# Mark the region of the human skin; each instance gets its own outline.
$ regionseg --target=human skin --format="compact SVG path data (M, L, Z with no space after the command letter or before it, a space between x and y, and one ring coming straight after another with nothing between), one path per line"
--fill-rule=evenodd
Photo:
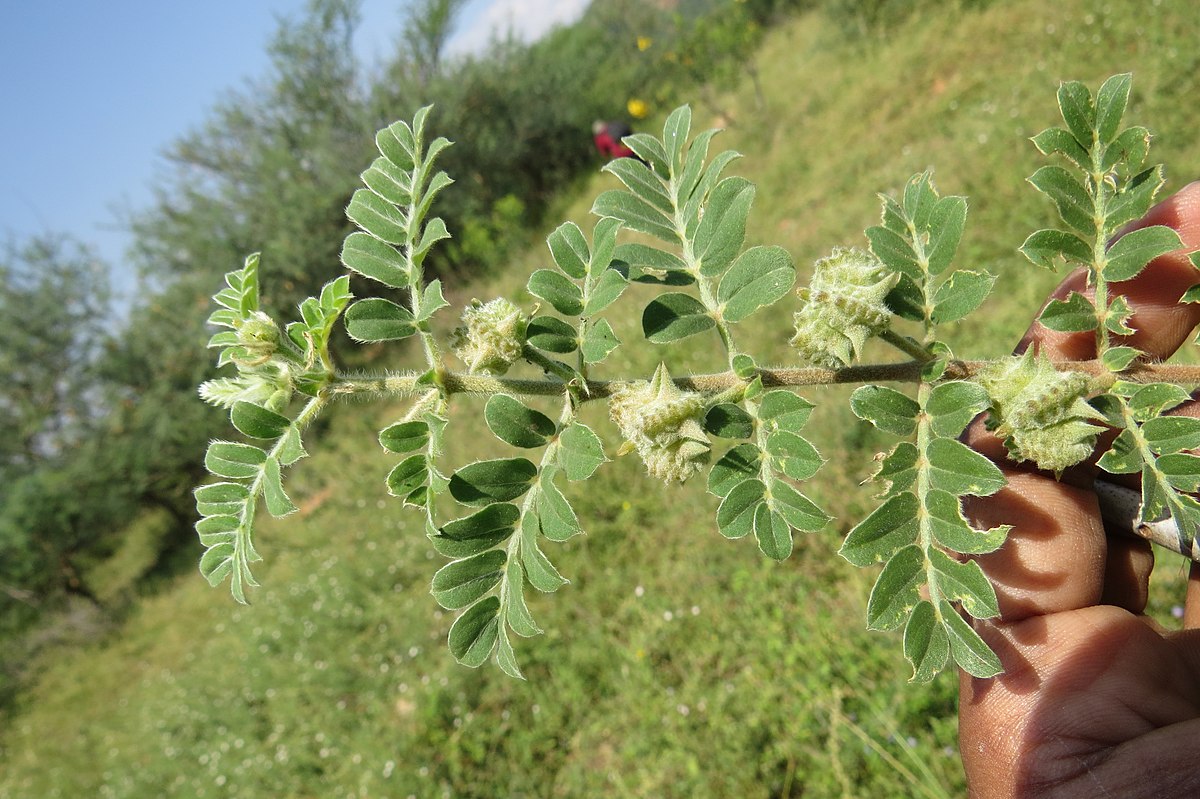
M1154 557L1148 543L1105 530L1092 484L1098 470L1091 464L1072 469L1061 478L1006 461L1003 445L977 419L968 432L968 442L1003 468L1009 485L990 498L972 500L966 509L978 526L1014 525L1003 549L976 559L998 590L1000 617L974 625L1001 659L1005 673L989 680L960 675L960 749L972 797L986 799L1017 797L1200 797L1200 568L1193 564L1187 584L1182 631L1165 632L1144 615ZM1163 360L1185 343L1200 320L1200 304L1178 305L1182 293L1200 281L1200 274L1180 252L1158 258L1132 280L1114 285L1109 296L1124 295L1135 310L1129 324L1138 332L1122 341ZM1160 223L1177 229L1188 251L1200 247L1200 182L1195 182L1155 207L1129 230ZM1096 356L1094 333L1055 333L1034 322L1017 349L1035 348L1056 360L1087 360ZM1071 274L1051 296L1065 300L1071 291L1086 289L1083 273ZM1200 417L1200 402L1172 411ZM1173 559L1165 568L1186 568Z

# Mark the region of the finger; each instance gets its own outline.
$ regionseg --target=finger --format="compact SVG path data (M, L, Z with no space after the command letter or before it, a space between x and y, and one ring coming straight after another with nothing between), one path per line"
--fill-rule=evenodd
M1193 629L1200 628L1200 563L1193 562L1190 567L1189 575L1186 592L1185 607L1183 622L1183 629Z
M990 527L1001 523L1014 524L1007 543L1000 551L977 559L997 589L1003 621L1085 607L1103 601L1107 577L1115 581L1107 594L1123 606L1135 607L1143 603L1149 569L1144 549L1116 546L1110 555L1094 493L1087 489L1090 479L1060 481L1041 473L1013 469L1004 457L1004 446L977 421L968 431L967 442L1002 465L1010 485L989 499L968 502L967 511L979 525ZM1125 341L1157 358L1169 357L1200 320L1200 307L1177 305L1180 298L1200 277L1185 255L1172 253L1153 260L1136 278L1112 286L1112 293L1125 295L1134 312L1129 322L1137 332ZM1176 229L1189 250L1200 245L1200 185L1197 181L1154 208L1136 226L1166 224ZM1051 331L1035 321L1017 349L1033 346L1054 360L1089 359L1096 356L1095 333L1067 334ZM1071 274L1053 294L1058 299L1087 287L1084 273Z
M1016 622L1033 616L1085 607L1099 603L1103 594L1107 546L1096 497L1091 490L1053 482L1038 474L1005 468L1007 485L994 495L985 499L967 498L966 512L980 528L987 529L1003 524L1013 525L1004 546L995 552L975 557L995 587L1002 622Z

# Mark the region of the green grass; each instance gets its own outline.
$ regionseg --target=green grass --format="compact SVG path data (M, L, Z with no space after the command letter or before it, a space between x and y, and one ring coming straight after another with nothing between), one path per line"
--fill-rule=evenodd
M190 574L138 603L118 632L93 645L49 651L0 736L0 797L429 797L897 797L962 795L964 787L956 750L955 679L945 674L930 686L911 687L897 636L865 632L865 601L873 578L836 558L840 537L871 505L871 455L888 444L840 409L848 389L809 394L821 403L811 434L830 462L806 490L839 519L824 532L802 539L787 563L771 564L748 541L728 542L714 531L714 500L698 484L669 488L644 480L634 459L619 458L569 494L589 535L546 549L571 584L530 604L546 635L516 645L528 682L457 666L443 644L451 619L428 596L428 581L441 562L425 541L419 518L386 496L382 481L392 461L372 442L400 409L346 408L288 478L301 515L261 526L261 588L246 609ZM737 168L760 186L749 238L788 247L803 272L834 245L865 244L860 231L878 217L877 191L894 191L913 173L932 166L941 191L970 195L972 210L958 264L1000 273L996 294L979 317L954 330L953 345L964 356L1007 352L1056 278L1024 263L1014 249L1031 229L1051 222L1051 210L1023 180L1040 162L1027 138L1054 121L1054 91L1059 79L1099 80L1118 71L1136 72L1130 118L1156 131L1156 154L1174 176L1200 163L1197 50L1190 2L1112 3L1104 15L1077 1L997 3L982 12L947 12L911 21L883 38L847 45L816 15L772 31L757 59L767 106L759 113L747 85L720 99L736 123L719 141L746 154ZM650 371L661 357L677 372L721 369L708 341L694 346L619 354L597 376ZM541 246L515 258L510 272L446 291L455 304L504 292L519 302L524 275L549 259ZM784 362L788 307L739 326L738 342L766 362ZM453 421L464 429L446 456L453 465L477 456L479 402L465 401ZM1181 571L1169 565L1154 585L1153 608L1164 619L1179 596ZM565 212L585 225L591 197L613 180L600 175ZM633 320L648 293L639 287L621 300ZM597 410L587 416L615 448L614 432ZM635 338L636 323L617 324L622 340ZM122 553L124 568L138 568L136 553Z

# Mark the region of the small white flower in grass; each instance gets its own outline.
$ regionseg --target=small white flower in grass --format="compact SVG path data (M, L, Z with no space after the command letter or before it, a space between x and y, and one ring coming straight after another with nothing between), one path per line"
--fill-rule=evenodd
M849 365L859 357L867 339L888 328L892 314L883 300L899 280L899 275L890 272L869 252L851 248L835 248L830 256L817 261L809 287L798 292L807 302L794 316L795 334L790 342L802 357L816 365L835 369Z

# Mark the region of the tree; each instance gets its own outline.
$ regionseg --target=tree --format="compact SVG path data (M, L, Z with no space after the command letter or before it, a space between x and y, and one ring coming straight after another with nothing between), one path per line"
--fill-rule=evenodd
M0 402L0 504L5 494L4 483L60 455L96 421L95 360L110 317L107 267L83 246L68 239L42 235L21 245L10 243L0 262L0 348Z

